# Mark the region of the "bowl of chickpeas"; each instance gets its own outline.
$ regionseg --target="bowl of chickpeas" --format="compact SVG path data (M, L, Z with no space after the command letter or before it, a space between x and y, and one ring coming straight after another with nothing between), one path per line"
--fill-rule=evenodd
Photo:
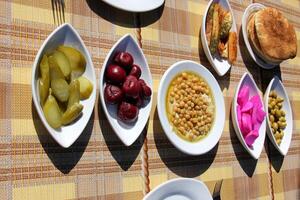
M225 107L223 95L218 83L212 74L203 66L193 61L185 60L174 64L164 73L159 86L157 100L157 106L159 118L163 129L166 135L173 145L181 151L190 155L200 155L208 152L216 145L220 138L224 127L225 117Z
M267 134L271 141L277 149L282 155L286 155L288 151L290 144L292 136L293 122L292 111L288 96L283 84L278 77L274 77L270 82L268 86L264 96L265 106L265 110L268 111L267 122Z

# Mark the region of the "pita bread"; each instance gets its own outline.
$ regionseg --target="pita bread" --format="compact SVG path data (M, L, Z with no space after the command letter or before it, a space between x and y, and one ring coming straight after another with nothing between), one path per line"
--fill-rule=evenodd
M276 64L276 65L283 61L282 60L272 59L273 58L268 58L268 56L265 56L261 49L259 41L257 37L255 26L255 14L257 13L254 13L254 14L250 16L250 19L247 25L247 31L249 39L250 44L252 47L252 48L257 55L266 62L269 63Z
M254 16L254 22L256 33L260 46L260 48L263 53L264 57L270 60L278 61L284 60L295 57L297 53L297 42L295 30L294 28L282 14L276 9L267 7L257 12Z

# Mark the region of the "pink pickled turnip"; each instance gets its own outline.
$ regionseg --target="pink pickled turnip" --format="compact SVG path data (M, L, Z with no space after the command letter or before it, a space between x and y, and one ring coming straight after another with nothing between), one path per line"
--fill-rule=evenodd
M251 115L247 113L242 113L242 119L241 117L242 121L242 123L243 131L242 129L243 135L244 135L248 133L252 130Z
M266 114L262 109L262 107L256 110L258 111L256 113L258 122L261 122L259 123L263 122L264 118Z
M257 130L254 130L252 131L246 135L245 140L246 144L250 147L252 147L253 144L259 135Z
M241 125L241 109L240 105L237 105L237 117L239 125L240 127Z
M259 129L261 125L261 123L257 123L253 125L253 130L255 130L259 131Z
M262 103L259 95L257 95L259 94L255 95L250 98L250 102L252 102L254 106L256 106L260 108L262 107Z
M249 99L249 87L247 86L243 86L240 90L238 94L238 96L237 101L240 106L243 106Z
M246 112L250 111L253 107L253 103L249 101L247 101L243 106L241 109L241 112Z

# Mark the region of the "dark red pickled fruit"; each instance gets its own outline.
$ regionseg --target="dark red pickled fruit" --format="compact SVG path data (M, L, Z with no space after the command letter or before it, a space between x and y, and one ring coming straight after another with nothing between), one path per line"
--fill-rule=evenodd
M141 87L140 86L140 85L136 77L131 75L127 76L124 83L123 84L122 89L125 95L129 97L136 98L139 96Z
M131 104L126 102L122 102L119 106L118 111L118 118L124 122L133 122L137 119L139 111L139 109L135 106Z
M124 82L126 77L126 73L124 69L119 66L114 64L110 64L107 69L105 75L108 82L119 85L123 83Z
M142 88L143 96L147 98L150 98L152 94L151 88L149 86L145 85L146 86L142 86Z
M104 97L106 102L110 104L116 104L122 101L124 96L123 93L122 89L117 86L113 85L107 84L104 90Z
M146 99L151 97L152 93L152 92L151 88L147 85L143 79L139 79L138 81L141 87L141 90L140 91L142 96Z
M144 102L143 98L139 95L137 98L128 97L126 98L126 102L130 103L138 107L139 108L141 108L143 106Z
M138 79L140 78L141 74L141 68L137 65L135 64L134 63L130 72L129 75L133 75L134 76Z
M131 69L134 61L132 55L130 53L126 52L118 52L115 57L114 60L114 62L118 64L124 68L127 72L130 72Z

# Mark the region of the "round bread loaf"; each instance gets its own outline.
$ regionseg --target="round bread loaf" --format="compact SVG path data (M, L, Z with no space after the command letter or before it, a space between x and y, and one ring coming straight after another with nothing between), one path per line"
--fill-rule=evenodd
M260 46L260 48L263 53L264 57L271 61L275 63L284 60L295 57L297 53L297 42L295 30L294 28L282 14L281 12L274 8L267 7L257 12L254 16L254 21L256 33Z
M259 41L257 37L255 26L255 14L257 13L255 13L251 15L247 25L247 32L250 44L255 53L256 54L262 59L266 62L269 63L277 65L278 64L283 61L281 60L270 59L266 56L265 56L261 49Z

